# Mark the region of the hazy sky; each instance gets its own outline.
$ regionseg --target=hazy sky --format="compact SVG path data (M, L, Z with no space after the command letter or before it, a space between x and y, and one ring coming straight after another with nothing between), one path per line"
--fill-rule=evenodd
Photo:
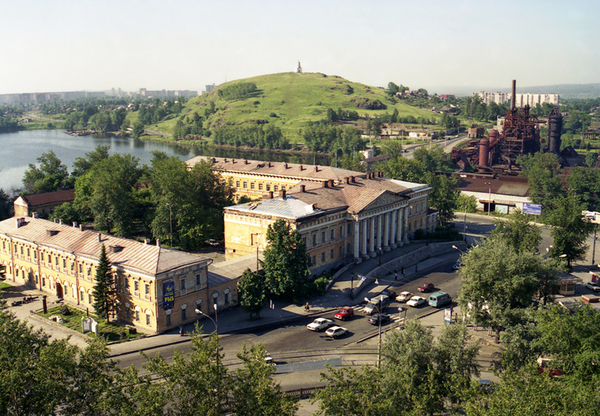
M389 81L442 94L450 87L509 88L512 79L517 79L518 86L594 83L600 82L600 1L573 0L569 1L403 0L340 1L336 0L262 0L258 1L204 0L1 0L0 17L0 93L122 89L136 92L139 88L203 90L205 85L265 74L295 71L299 59L305 72L320 72L375 86L386 86Z

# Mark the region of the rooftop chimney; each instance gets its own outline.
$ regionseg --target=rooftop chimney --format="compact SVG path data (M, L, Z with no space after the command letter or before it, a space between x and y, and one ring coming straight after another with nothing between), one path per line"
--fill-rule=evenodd
M34 211L33 213L32 211L32 218L37 218L35 219L39 218L38 213Z
M284 168L287 169L288 167L287 161L284 165Z
M314 171L317 172L319 171L318 166L318 165L314 167Z
M350 177L346 177L345 179L345 183L348 184L350 183Z
M274 195L273 191L269 191L269 199L273 199Z
M300 171L304 170L303 169L303 165L300 165Z
M77 221L73 222L73 227L76 228L78 227L78 223L76 222Z
M302 184L300 186L300 190L303 194L305 191L305 186L306 185Z
M157 247L161 247L161 243L160 239L157 239L156 241L156 245Z
M268 167L270 168L272 166L270 161L269 163L268 161Z
M331 179L329 181L330 188L331 186L333 189L334 185L334 181L335 180Z
M83 224L80 224L79 227L80 231L82 231L83 233L84 229L85 229Z
M101 242L102 240L102 234L100 233L98 233L98 242Z
M351 182L354 183L356 182L356 180L355 176L351 176Z
M246 159L244 159L244 163L245 165L249 164L248 160Z
M286 191L287 190L283 189L279 191L279 195L282 199L286 199Z
M323 187L326 188L330 187L329 186L329 181L324 181L323 183Z

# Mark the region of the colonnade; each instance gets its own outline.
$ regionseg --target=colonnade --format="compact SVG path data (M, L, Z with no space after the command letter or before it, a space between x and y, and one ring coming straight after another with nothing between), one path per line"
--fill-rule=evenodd
M408 242L407 231L408 213L407 206L398 208L380 213L361 213L355 217L354 230L354 238L353 257L357 260L370 257L375 257L380 250L387 251L394 249Z

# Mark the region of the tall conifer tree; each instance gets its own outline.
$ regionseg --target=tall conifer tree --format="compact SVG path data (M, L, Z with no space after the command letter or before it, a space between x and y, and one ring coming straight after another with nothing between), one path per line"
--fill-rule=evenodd
M113 276L111 270L111 265L107 257L104 244L103 243L98 266L96 270L96 283L94 287L94 307L98 316L104 316L109 323L110 311L114 310L114 299Z

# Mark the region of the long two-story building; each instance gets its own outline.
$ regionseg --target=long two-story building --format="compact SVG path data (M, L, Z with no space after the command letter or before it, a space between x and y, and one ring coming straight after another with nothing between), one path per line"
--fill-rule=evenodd
M199 255L161 247L160 243L153 245L94 232L83 227L44 220L34 217L14 217L0 222L0 263L6 266L7 279L19 284L24 284L64 300L65 303L93 311L95 274L103 244L110 262L115 282L117 307L112 319L134 326L142 332L159 333L197 319L196 308L207 314L214 314L215 310L231 306L237 302L237 274L221 273L218 268L208 269L212 260Z

